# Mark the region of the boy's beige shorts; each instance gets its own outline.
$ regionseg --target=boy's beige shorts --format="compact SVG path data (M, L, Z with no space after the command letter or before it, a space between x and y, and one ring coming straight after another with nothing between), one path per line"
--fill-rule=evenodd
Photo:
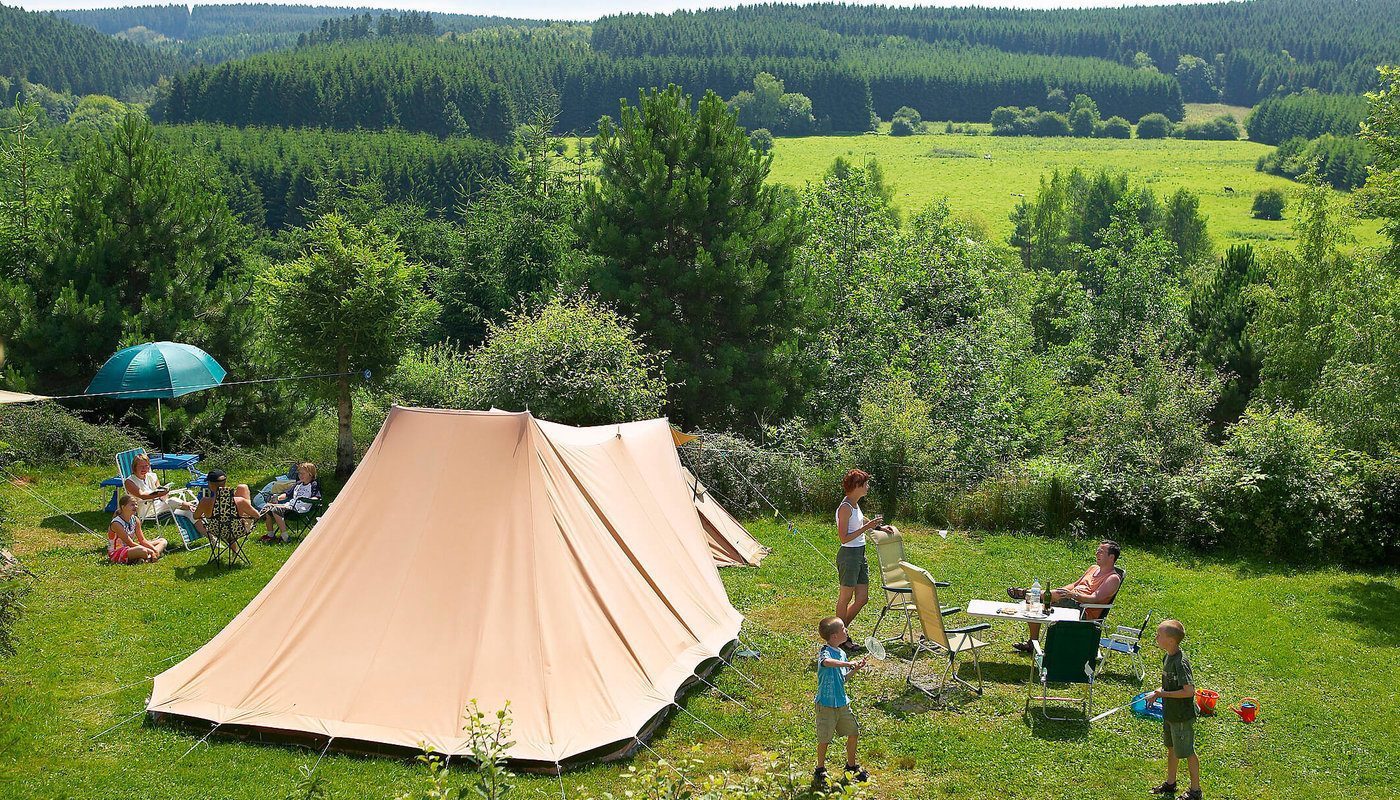
M816 704L816 726L818 743L829 743L837 735L846 737L858 735L859 727L855 716L849 704L836 708Z

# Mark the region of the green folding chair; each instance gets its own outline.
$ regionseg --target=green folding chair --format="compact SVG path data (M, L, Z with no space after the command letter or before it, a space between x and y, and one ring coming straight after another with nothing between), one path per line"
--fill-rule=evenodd
M907 561L901 533L877 529L866 536L874 545L880 570L881 586L887 600L870 635L878 639L878 632L883 621L890 612L904 617L903 623L895 636L882 639L886 643L906 640L915 641L913 618L916 612L911 585L900 563ZM945 588L949 586L948 582L934 581L936 587Z
M1078 720L1072 716L1052 716L1049 712L1049 701L1073 704L1081 708L1086 722L1092 714L1092 694L1098 665L1101 630L1096 621L1061 621L1049 625L1045 635L1045 644L1043 649L1038 641L1033 641L1034 659L1024 713L1029 713L1033 701L1039 697L1042 715L1047 719L1061 721ZM1050 684L1087 685L1087 694L1083 697L1050 695Z

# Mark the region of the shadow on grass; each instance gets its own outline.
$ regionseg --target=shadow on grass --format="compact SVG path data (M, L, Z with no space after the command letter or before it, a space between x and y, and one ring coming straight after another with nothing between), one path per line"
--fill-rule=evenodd
M1395 647L1400 645L1400 588L1381 580L1373 579L1355 579L1330 589L1333 599L1329 614L1334 620L1359 627L1367 644L1374 646Z
M71 533L80 534L88 533L73 522L75 520L93 531L99 533L106 531L112 515L100 509L100 510L72 512L66 515L56 514L42 518L39 522L39 528L53 532L67 534Z
M248 567L240 563L231 566L220 562L211 562L207 561L196 565L176 567L173 572L177 580L194 582L215 579Z
M1023 715L1033 737L1046 741L1064 741L1087 739L1090 729L1089 718L1076 709L1056 706L1051 706L1051 713L1071 717L1066 720L1051 720L1042 715L1038 702L1033 700L1029 710Z

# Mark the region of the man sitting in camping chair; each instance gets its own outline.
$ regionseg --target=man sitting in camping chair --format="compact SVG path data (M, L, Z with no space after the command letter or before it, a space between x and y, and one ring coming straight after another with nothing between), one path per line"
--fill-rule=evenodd
M1045 600L1045 605L1083 610L1082 619L1089 620L1101 619L1111 606L1121 585L1123 570L1116 565L1122 548L1114 540L1104 540L1099 543L1096 553L1096 563L1088 569L1080 579L1071 584L1050 590ZM1029 623L1029 640L1011 645L1018 651L1027 654L1033 653L1033 645L1039 638L1039 623ZM1006 590L1011 599L1022 600L1026 595L1027 589L1013 587Z
M216 469L208 473L209 494L199 501L194 514L196 528L210 541L210 563L227 555L230 564L237 560L250 563L241 545L251 533L255 521L261 517L261 513L252 505L250 491L244 483L231 490L227 486L227 477L224 471Z

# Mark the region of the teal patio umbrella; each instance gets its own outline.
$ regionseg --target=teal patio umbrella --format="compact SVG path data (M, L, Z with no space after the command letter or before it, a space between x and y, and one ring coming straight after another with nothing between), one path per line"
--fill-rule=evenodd
M106 361L85 390L87 395L102 395L128 399L157 399L158 427L163 431L160 400L172 398L220 385L227 371L211 356L200 348L186 344L164 341L141 344L120 350Z

